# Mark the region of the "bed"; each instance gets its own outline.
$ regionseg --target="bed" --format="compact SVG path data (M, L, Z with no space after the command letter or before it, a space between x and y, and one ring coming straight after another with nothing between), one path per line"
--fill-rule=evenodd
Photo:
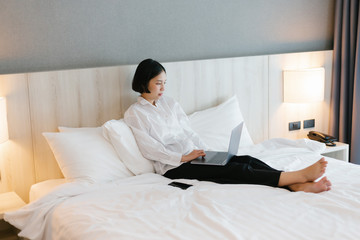
M360 181L360 166L326 157L329 163L326 175L332 182L332 190L318 194L299 192L291 192L285 189L254 185L243 185L219 184L182 179L177 181L193 185L185 190L167 185L172 181L154 173L152 167L141 155L131 131L121 119L107 121L103 126L94 128L77 128L59 127L60 133L44 133L66 179L50 180L34 185L33 202L18 211L6 213L4 219L21 230L19 235L31 239L225 239L356 239L360 237L358 226L360 222ZM273 167L287 171L300 169L309 165L321 158L326 145L307 139L292 140L281 138L274 138L254 145L246 127L241 139L238 155L246 154L259 158ZM192 126L212 149L224 150L229 129L239 121L243 121L236 96L218 106L194 113L188 117ZM208 128L205 124L212 125L219 121L227 127L219 128ZM225 113L232 112L231 116ZM205 119L210 119L204 124Z
M324 157L329 163L325 175L332 183L332 190L318 194L299 192L291 192L286 189L255 185L245 185L217 184L203 181L176 179L193 186L185 190L168 185L172 180L155 174L151 164L142 157L131 131L122 120L122 116L127 107L137 99L129 91L134 65L107 68L31 73L15 77L26 79L24 88L28 89L31 135L33 153L35 165L30 173L34 171L36 181L31 184L30 203L17 211L5 213L4 219L19 229L19 236L30 239L250 239L359 239L360 209L360 166L328 157ZM196 61L164 64L169 78L177 81L168 81L167 93L179 101L188 115L192 127L212 150L226 150L231 129L240 122L245 123L238 154L247 154L258 158L275 168L287 171L300 169L309 165L321 158L325 145L308 139L305 130L290 132L283 128L290 119L287 113L295 110L283 104L278 94L281 88L281 69L288 64L305 67L325 66L327 80L331 71L332 52L318 52L239 58ZM328 127L327 115L330 89L328 84L324 102L311 107L309 112L302 116L296 115L297 120L315 114L318 126L317 130L326 131ZM199 89L211 93L206 96L198 95ZM9 98L9 108L16 103ZM30 188L22 190L28 194Z

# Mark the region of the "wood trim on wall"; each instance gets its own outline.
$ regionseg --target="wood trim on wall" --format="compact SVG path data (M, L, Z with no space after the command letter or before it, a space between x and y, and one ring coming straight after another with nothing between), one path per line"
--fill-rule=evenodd
M303 120L315 119L315 130L323 132L329 132L329 121L330 111L329 107L330 103L332 64L332 51L323 51L319 52L297 53L286 54L269 55L269 114L269 138L286 137L292 139L307 138L307 134L311 129L303 129ZM325 92L324 101L311 103L284 103L282 89L283 84L282 73L283 69L298 69L315 68L318 67L325 67ZM301 121L301 129L296 131L288 131L288 122Z
M10 140L3 144L1 155L1 177L0 188L1 192L15 191L27 202L30 186L35 183L35 177L33 151L32 131L30 125L31 121L30 114L30 109L28 93L27 74L15 74L13 75L0 75L0 95L6 97L7 101L7 110L8 122L9 138Z
M250 134L255 143L274 137L284 137L293 138L304 137L306 130L290 133L287 129L287 121L302 120L306 118L316 118L316 129L327 132L329 123L328 119L330 95L330 85L332 51L258 56L181 62L164 63L168 78L166 88L167 94L179 101L187 114L218 105L235 94L238 98L241 110ZM1 146L0 160L1 173L0 192L15 191L24 201L28 201L29 190L32 184L51 178L61 178L62 174L52 153L42 133L57 131L58 126L77 127L93 127L100 126L108 120L121 118L126 110L136 99L138 94L131 90L131 83L136 65L121 66L6 75L0 76L0 95L7 97L7 102L10 140ZM324 66L326 70L326 90L324 102L313 106L308 110L294 114L289 109L282 101L282 69L289 64L298 67L315 67Z

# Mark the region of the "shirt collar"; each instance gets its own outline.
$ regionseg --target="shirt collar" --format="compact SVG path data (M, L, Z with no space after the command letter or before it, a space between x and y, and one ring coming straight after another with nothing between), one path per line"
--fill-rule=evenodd
M138 102L139 103L143 105L149 104L153 106L151 103L141 96L139 96L137 100ZM156 105L157 105L159 101L156 101Z

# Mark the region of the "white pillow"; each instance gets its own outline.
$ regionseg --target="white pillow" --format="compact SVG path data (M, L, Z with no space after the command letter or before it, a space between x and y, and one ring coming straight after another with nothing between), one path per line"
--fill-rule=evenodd
M232 129L240 123L244 121L243 117L241 113L238 101L235 95L225 102L215 107L209 108L205 110L196 112L190 115L189 119L191 126L195 132L197 132L202 140L209 146L210 150L221 151L227 151L228 149L229 142ZM240 147L252 145L254 144L250 136L245 123L244 124L243 129L240 141Z
M31 186L29 194L29 202L32 202L36 200L50 192L56 188L56 187L61 185L62 184L66 183L66 179L62 178L60 179L51 179L36 183Z
M122 119L120 120L111 120L107 122L103 125L104 129L104 133L110 140L118 155L123 162L130 171L136 175L152 172L155 172L152 163L148 159L144 158L139 149L132 131Z
M92 182L105 182L127 177L132 176L131 172L125 166L118 157L113 147L102 135L101 128L95 128L88 131L78 131L54 133L43 133L49 145L52 150L62 172L66 179L71 181L78 180L84 180Z
M96 132L100 134L101 136L102 134L102 127L78 127L80 128L72 127L67 127L59 126L58 129L60 132L79 132L81 131L86 132L86 131L90 132L94 132L94 133Z

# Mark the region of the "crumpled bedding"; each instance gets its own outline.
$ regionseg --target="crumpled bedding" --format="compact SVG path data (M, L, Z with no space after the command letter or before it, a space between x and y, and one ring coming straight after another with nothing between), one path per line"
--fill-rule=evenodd
M19 235L31 239L75 240L92 239L360 239L360 232L358 228L360 224L360 166L326 157L329 162L326 175L332 183L332 190L318 194L299 192L291 192L285 189L256 185L243 185L219 184L182 179L178 181L194 185L186 190L179 189L168 185L172 180L153 173L145 174L102 184L93 184L85 182L72 182L63 184L36 201L16 211L6 213L4 219L21 230ZM318 154L324 150L324 145L307 139L298 140L272 139L256 145L238 150L240 154L247 154L258 158L275 168L288 171L301 169L315 162L322 156Z

